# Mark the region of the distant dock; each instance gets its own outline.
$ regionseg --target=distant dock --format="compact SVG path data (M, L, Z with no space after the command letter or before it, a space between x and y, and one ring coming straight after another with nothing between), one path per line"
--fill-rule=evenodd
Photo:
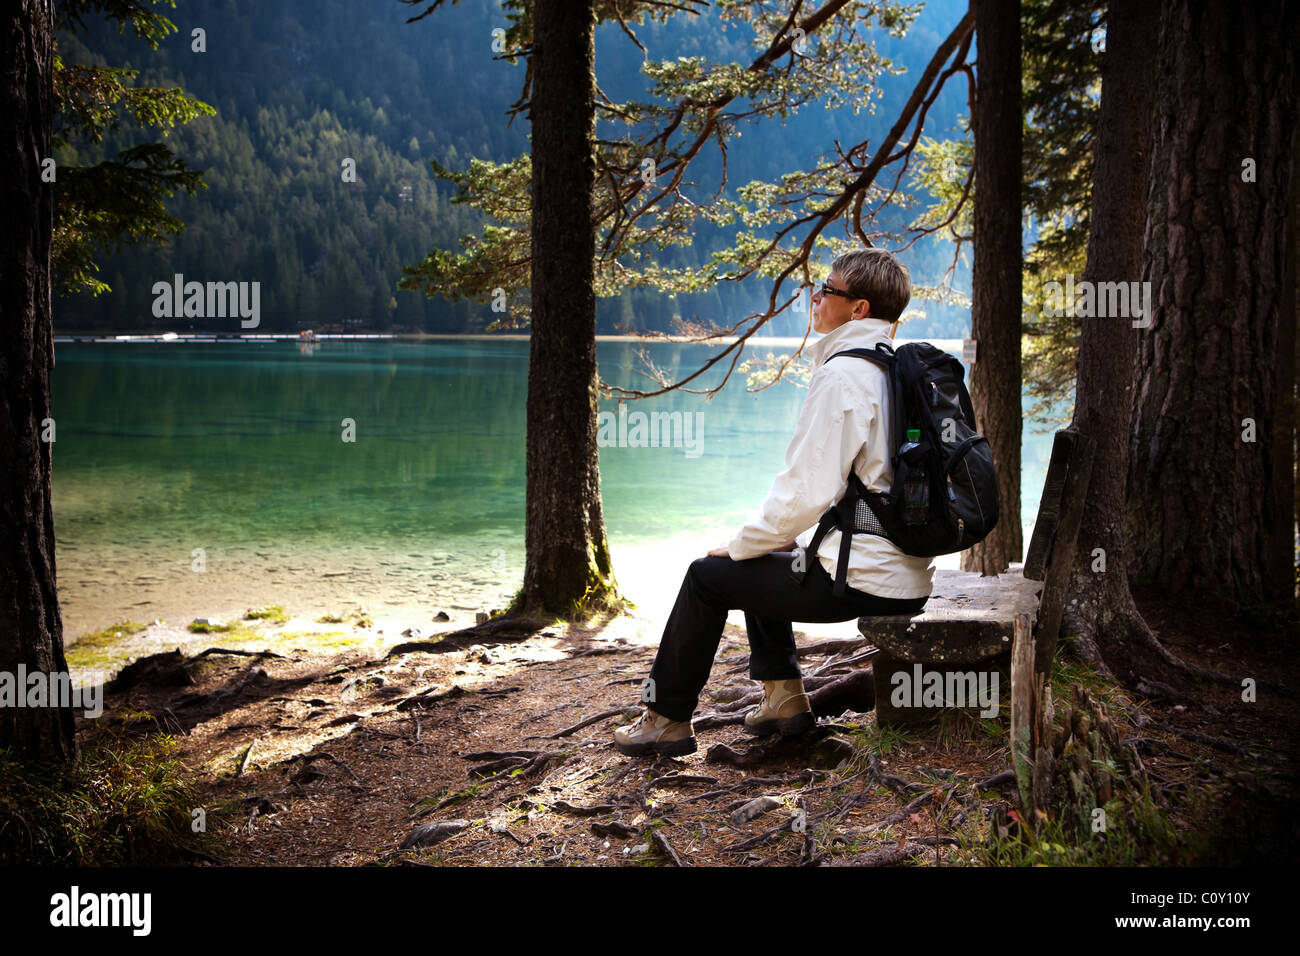
M207 334L193 333L127 334L111 335L88 333L53 336L53 342L114 343L145 343L152 342L173 343L205 343L228 342L272 341L305 342L297 333L263 334ZM334 333L316 333L317 340L390 340L401 337L390 334Z

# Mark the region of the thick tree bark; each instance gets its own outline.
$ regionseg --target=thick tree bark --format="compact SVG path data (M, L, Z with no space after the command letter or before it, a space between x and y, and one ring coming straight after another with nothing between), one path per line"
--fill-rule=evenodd
M617 602L602 513L597 440L597 395L592 199L594 176L594 16L591 4L567 0L538 0L534 10L531 118L532 130L532 307L527 424L526 561L523 587L512 610L582 616Z
M1152 282L1152 326L1140 332L1128 492L1128 521L1135 532L1133 568L1166 592L1187 591L1203 602L1220 598L1234 605L1290 609L1294 604L1292 401L1284 396L1294 388L1294 295L1287 287L1293 161L1292 142L1297 119L1296 37L1300 23L1300 5L1282 0L1244 4L1215 0L1172 0L1164 17L1159 50L1143 278Z
M1141 329L1123 317L1085 317L1081 319L1074 426L1095 441L1093 465L1061 632L1072 636L1074 652L1100 670L1115 673L1132 687L1166 672L1164 655L1134 605L1126 572L1129 548L1124 532L1124 500L1133 399L1132 377ZM1141 276L1143 228L1160 13L1160 4L1111 3L1102 66L1103 83L1096 139L1091 222L1084 282L1135 282Z
M0 19L0 80L5 105L0 123L0 309L0 405L0 499L0 671L15 675L20 664L28 674L66 672L61 619L57 598L51 487L52 443L42 440L46 419L50 418L50 374L54 363L50 290L53 184L42 182L42 161L51 156L52 90L52 6L50 0L15 0ZM72 709L40 706L0 708L0 747L13 747L27 758L54 761L70 759L76 754Z
M977 342L977 362L971 367L970 390L977 419L989 442L998 471L1001 519L989 537L961 554L962 569L999 574L1011 563L1023 559L1023 536L1020 517L1021 373L1022 165L1020 0L972 0L978 49L976 97L973 117L975 170L972 336Z

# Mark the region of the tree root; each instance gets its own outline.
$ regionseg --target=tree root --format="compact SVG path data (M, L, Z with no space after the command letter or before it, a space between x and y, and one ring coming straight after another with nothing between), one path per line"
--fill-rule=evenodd
M640 707L628 706L604 711L557 732L548 735L544 735L544 739L559 739L600 721L616 716L637 716L641 711Z
M422 709L425 705L461 696L467 693L460 685L454 685L446 691L437 692L432 688L407 698L396 704L394 710L403 711L418 707Z
M1114 579L1107 575L1080 575L1076 572L1072 577L1061 634L1069 634L1073 652L1080 660L1106 676L1113 676L1129 689L1141 692L1141 684L1154 689L1159 696L1168 697L1182 693L1159 678L1173 675L1240 687L1243 675L1233 675L1186 661L1174 654L1160 642L1139 613L1124 576Z
M204 650L192 656L191 661L211 655L227 655L257 658L274 658L285 659L285 655L265 650L259 651L251 651L213 647Z
M431 640L408 642L396 645L387 652L385 659L412 652L443 653L466 649L476 644L495 645L518 642L529 638L551 625L551 621L519 616L505 615L471 627L434 636Z
M1151 720L1146 726L1176 735L1190 741L1203 744L1225 753L1262 759L1271 762L1286 762L1276 749L1262 745L1244 745L1228 738L1209 735L1195 731L1182 729L1169 724ZM1184 754L1184 759L1191 759Z
M687 786L696 784L711 785L719 781L714 777L690 774L677 773L660 776L649 781L648 786L653 787Z
M844 866L865 867L894 866L903 864L912 858L931 852L930 848L919 842L907 842L903 846L891 845L877 848L850 856L843 856L835 858L825 865L836 867Z
M672 862L675 867L685 867L690 864L685 863L663 833L658 828L652 831L651 838L652 842L658 850Z
M563 800L557 800L550 804L550 809L559 812L575 816L584 817L599 816L615 812L616 808L612 805L605 804L587 807L572 804Z

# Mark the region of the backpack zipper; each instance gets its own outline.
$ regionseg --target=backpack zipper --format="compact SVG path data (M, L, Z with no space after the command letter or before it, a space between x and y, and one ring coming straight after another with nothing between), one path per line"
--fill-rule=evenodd
M960 459L976 441L983 440L987 441L986 436L976 434L969 437L959 444L950 457L946 468L945 473L950 475L953 469L958 463Z

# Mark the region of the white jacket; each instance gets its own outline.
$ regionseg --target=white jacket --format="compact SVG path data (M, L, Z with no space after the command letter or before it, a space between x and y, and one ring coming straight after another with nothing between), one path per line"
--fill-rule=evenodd
M874 348L877 342L889 341L890 321L867 318L847 322L804 349L813 363L813 373L794 435L785 456L786 470L777 476L765 501L728 543L728 554L736 561L762 556L795 541L806 549L823 513L845 494L851 466L869 490L886 492L891 487L892 471L887 412L887 372L868 360L846 356L826 364L828 356L849 348ZM891 542L877 534L853 534L846 581L850 588L883 597L906 599L930 595L934 571L931 558L906 555ZM822 565L834 580L841 533L833 527L823 539L817 553Z

